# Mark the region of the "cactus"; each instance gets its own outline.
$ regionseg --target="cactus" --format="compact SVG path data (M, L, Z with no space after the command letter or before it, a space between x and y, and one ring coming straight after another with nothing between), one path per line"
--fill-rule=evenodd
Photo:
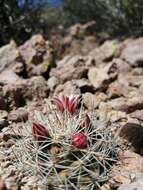
M112 164L116 162L117 156L117 144L111 129L110 125L97 119L95 113L85 113L84 108L76 109L79 102L78 98L74 99L72 97L72 105L74 109L62 109L61 102L60 100L60 110L55 110L54 105L50 106L51 113L46 116L39 112L35 112L34 122L25 127L27 134L21 136L23 138L17 139L16 145L12 147L12 151L15 158L13 161L16 165L18 170L22 171L26 175L35 176L44 183L46 188L54 190L80 190L99 189L108 179L112 165ZM71 108L69 100L67 96L64 100L69 103L67 108ZM58 97L56 97L56 106L58 101ZM73 99L74 101L75 105L73 106Z

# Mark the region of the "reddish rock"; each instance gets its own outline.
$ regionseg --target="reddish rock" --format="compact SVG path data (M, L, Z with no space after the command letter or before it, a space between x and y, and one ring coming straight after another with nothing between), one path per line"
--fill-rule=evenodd
M132 39L133 40L128 40L123 43L124 48L122 50L121 55L120 57L127 62L133 66L143 66L143 55L142 51L143 47L143 39L142 37L134 40Z
M7 70L3 71L0 75L0 79L1 81L0 82L4 84L10 84L14 83L19 80L20 80L19 76L15 74L12 70L8 69L10 70Z
M120 155L120 160L117 165L113 166L112 173L112 183L116 184L116 188L120 186L122 184L129 184L133 181L134 181L142 175L143 165L143 157L138 154L135 153L128 150L124 152ZM129 189L126 190L130 190L130 187Z
M25 68L24 68L27 75L29 77L33 76L46 75L48 76L50 69L55 66L55 55L54 50L51 43L49 41L45 41L42 35L38 34L34 36L24 44L18 48L22 56L23 60L25 64Z
M123 60L119 58L114 58L112 62L113 63L115 63L116 64L118 68L118 72L124 77L126 73L130 72L132 69L132 68L128 63Z
M25 79L19 80L16 82L12 84L8 84L4 86L3 86L2 90L3 92L3 96L6 97L7 102L6 103L8 109L10 109L14 106L15 107L20 107L25 105L27 101L35 100L39 100L48 97L49 90L48 89L47 83L43 77L39 76L35 77L33 77L29 79Z
M40 62L41 62L42 57L46 50L45 48L46 44L46 43L43 37L39 34L34 36L31 39L21 46L20 45L19 50L25 62L28 64L32 63L37 64Z
M57 86L54 92L54 95L60 95L58 94L63 95L67 95L67 96L72 94L75 95L73 94L80 95L80 91L78 87L77 89L77 87L74 82L75 81L68 81L65 83Z
M135 111L135 110L142 109L143 109L143 98L142 94L143 88L141 87L138 89L135 88L133 91L129 91L129 92L126 97L120 97L115 99L111 99L111 100L107 102L107 105L112 108L116 110L118 110L123 111L127 113L131 113Z
M96 48L92 50L89 54L90 57L94 58L96 65L98 65L98 66L102 64L102 63L107 61L108 63L109 59L111 61L115 54L118 47L118 42L116 41L105 41L101 46Z
M117 82L114 82L110 84L108 90L107 89L107 93L110 99L111 98L116 98L122 96L126 97L128 94L128 86L125 85L121 83Z
M116 64L117 63L110 63L104 66L103 65L98 68L96 67L90 68L88 72L88 78L91 83L95 88L96 89L106 89L112 81L113 81L117 78L118 72L118 68Z
M58 78L61 83L63 83L69 80L73 79L77 79L86 78L87 76L88 69L86 65L85 64L85 60L82 56L76 55L78 56L66 56L64 59L57 63L57 67L52 69L50 73L50 76L54 76Z
M143 109L139 110L135 110L137 111L131 113L130 116L130 117L134 118L138 118L136 119L143 121Z

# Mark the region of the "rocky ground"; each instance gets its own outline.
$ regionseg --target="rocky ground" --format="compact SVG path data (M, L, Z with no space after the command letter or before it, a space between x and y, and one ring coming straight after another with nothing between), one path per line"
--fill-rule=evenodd
M95 23L92 22L86 25L76 25L70 29L64 37L59 35L53 35L52 39L47 41L40 35L36 35L19 47L12 41L7 45L0 48L0 124L1 146L4 142L6 146L12 146L14 142L10 137L11 129L16 131L32 116L34 109L43 111L46 100L60 94L67 95L76 94L82 96L84 106L88 111L95 110L99 113L100 118L105 118L113 123L117 123L121 126L128 122L143 125L143 119L143 38L129 39L123 41L113 40L106 40L101 43L97 43L100 41L93 32L93 27ZM111 178L108 183L103 185L102 190L116 189L121 190L132 190L134 189L141 190L143 186L143 158L141 154L141 146L139 153L135 153L132 149L124 150L122 155L118 162L113 168ZM11 185L18 175L9 161L5 163L1 157L0 170L0 174L1 178L0 189L3 190L9 189L14 190L19 188ZM32 186L34 179L25 180L24 190L33 189L43 189ZM7 188L5 187L3 180L6 181Z

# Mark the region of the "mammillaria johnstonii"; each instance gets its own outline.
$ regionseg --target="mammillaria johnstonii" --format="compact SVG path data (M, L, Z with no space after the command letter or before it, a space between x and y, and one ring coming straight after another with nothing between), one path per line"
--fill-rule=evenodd
M52 101L46 106L51 109L48 113L44 114L36 110L33 119L34 123L26 129L27 135L18 140L16 146L12 148L12 152L14 152L15 159L12 163L16 163L17 168L24 173L29 173L41 181L45 185L44 189L61 190L80 190L99 189L107 180L112 165L116 159L116 150L117 144L111 129L112 126L101 121L100 120L95 113L87 112L83 107L79 109L79 96L75 96L58 96L54 98L54 102L57 106L58 110L55 110L55 106ZM28 128L32 129L32 133Z

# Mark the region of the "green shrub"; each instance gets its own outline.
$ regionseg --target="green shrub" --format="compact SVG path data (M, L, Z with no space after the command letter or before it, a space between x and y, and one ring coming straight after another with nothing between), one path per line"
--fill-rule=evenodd
M64 0L64 9L72 23L75 22L86 22L92 19L96 20L97 26L97 31L105 31L111 34L122 35L129 34L133 34L138 35L142 34L143 30L142 19L143 21L143 1L141 0L135 0L137 1L131 0L77 0L73 2L72 0Z
M32 1L27 0L23 11L21 11L17 3L17 0L0 0L0 31L1 29L0 38L0 46L6 43L8 43L11 38L15 39L17 43L22 43L29 38L32 34L40 32L46 36L49 36L50 31L54 28L57 28L58 25L63 25L67 27L77 22L84 23L88 21L95 20L97 25L96 32L105 32L111 35L121 36L130 35L134 35L138 36L143 34L143 0L75 0L77 1L69 0L63 0L63 6L58 7L49 7L48 4L40 4L45 1L39 1L40 3L38 7L32 9L29 5Z

